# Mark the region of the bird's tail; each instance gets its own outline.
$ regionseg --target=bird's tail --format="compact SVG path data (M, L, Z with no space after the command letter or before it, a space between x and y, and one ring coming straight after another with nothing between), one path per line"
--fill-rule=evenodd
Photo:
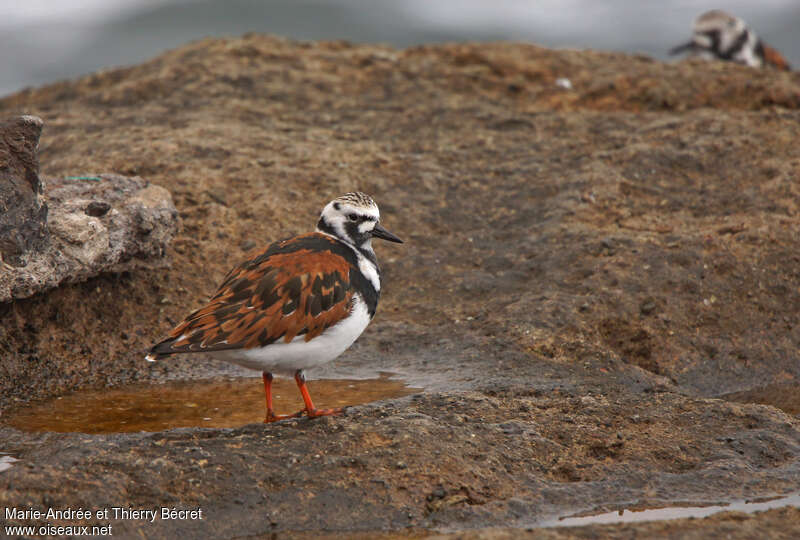
M164 358L175 352L171 349L170 345L175 341L171 338L167 338L151 347L144 358L149 362L154 362Z
M769 65L779 70L789 71L791 70L791 66L787 60L775 49L765 44L762 44L764 55L764 61Z

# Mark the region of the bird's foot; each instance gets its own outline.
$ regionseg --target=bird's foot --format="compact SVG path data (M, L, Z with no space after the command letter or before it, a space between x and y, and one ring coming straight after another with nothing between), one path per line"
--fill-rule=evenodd
M270 423L282 420L296 418L302 416L305 411L304 410L297 413L291 414L280 415L276 414L272 410L268 410L264 423Z
M336 415L344 413L346 408L344 407L340 407L336 408L320 409L315 408L310 410L305 409L298 414L304 413L310 418L314 418L323 416Z

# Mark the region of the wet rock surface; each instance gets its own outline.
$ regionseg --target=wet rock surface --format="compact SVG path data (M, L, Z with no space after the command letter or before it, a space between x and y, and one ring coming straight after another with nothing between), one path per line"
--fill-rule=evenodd
M175 534L230 536L437 530L530 527L555 516L649 504L711 503L795 492L800 484L800 418L773 406L715 399L775 384L796 385L800 371L799 179L800 75L697 62L669 65L626 55L541 49L521 44L481 44L393 49L340 43L302 44L254 35L238 39L200 41L142 64L14 95L0 101L0 114L39 114L55 135L42 142L43 172L56 176L79 170L109 170L146 177L172 191L185 228L175 237L172 268L124 271L2 306L0 409L9 411L31 400L86 387L213 376L228 369L199 356L146 364L143 350L209 294L232 264L251 247L311 229L324 202L343 192L358 188L375 196L387 226L407 241L401 246L377 246L385 283L377 318L349 352L312 376L367 376L393 370L424 393L353 409L347 416L227 429L178 429L155 433L106 435L25 433L0 427L1 450L20 460L0 474L0 500L21 507L200 506L208 518L194 521L112 521L120 534L169 537ZM693 530L711 536L731 529L729 517L661 524L633 524L550 531L555 538L600 534L681 534ZM746 517L744 531L768 526L766 537L796 532L796 510L786 508ZM512 532L494 529L464 534L487 539ZM561 77L571 79L572 91L555 85Z
M614 540L645 537L650 538L682 538L699 540L723 536L732 539L767 538L790 538L800 534L800 511L796 508L784 508L753 515L736 512L729 512L699 520L680 520L644 523L594 526L590 527L554 529L529 529L525 530L501 528L429 536L428 540L491 540L540 539L549 540L602 538Z

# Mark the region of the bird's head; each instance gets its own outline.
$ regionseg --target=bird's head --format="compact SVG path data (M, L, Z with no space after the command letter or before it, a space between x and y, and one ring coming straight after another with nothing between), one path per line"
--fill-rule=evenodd
M378 207L371 197L361 192L351 192L338 197L327 204L321 214L317 227L318 231L333 235L343 241L360 248L371 249L371 239L375 237L402 244L402 240L383 227L380 223L380 215Z

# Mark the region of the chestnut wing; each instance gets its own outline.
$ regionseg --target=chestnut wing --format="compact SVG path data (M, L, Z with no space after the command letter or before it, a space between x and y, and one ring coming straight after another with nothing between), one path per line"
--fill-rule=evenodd
M349 315L354 291L350 281L350 264L343 256L326 250L298 249L287 251L285 243L271 246L229 272L221 286L205 306L195 311L171 331L168 338L155 346L151 352L159 355L183 352L193 352L262 347L282 339L288 343L299 335L304 335L307 342Z

